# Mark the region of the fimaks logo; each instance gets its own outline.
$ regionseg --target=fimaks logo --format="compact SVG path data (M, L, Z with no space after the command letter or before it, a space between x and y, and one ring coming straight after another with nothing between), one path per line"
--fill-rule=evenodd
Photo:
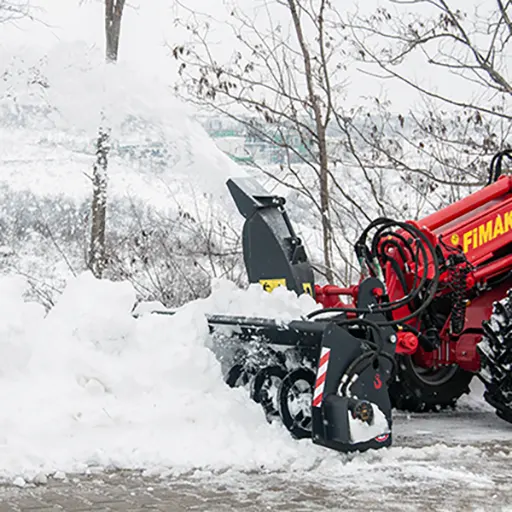
M462 246L464 253L482 246L491 241L509 232L512 228L512 210L503 214L498 214L493 218L467 231L462 234ZM461 240L458 234L453 234L451 237L451 243L454 245L459 245Z

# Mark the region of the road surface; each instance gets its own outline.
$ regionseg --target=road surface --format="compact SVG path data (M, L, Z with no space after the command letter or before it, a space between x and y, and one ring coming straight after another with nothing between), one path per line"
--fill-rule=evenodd
M133 472L98 473L86 476L66 475L64 480L50 478L46 484L18 487L6 484L0 488L0 512L37 511L71 511L91 512L124 511L128 512L201 510L214 511L243 510L247 512L268 510L291 511L353 510L392 511L441 510L445 511L512 510L512 428L488 410L463 407L459 410L423 415L396 414L394 448L341 459L343 470L337 469L331 473L329 467L319 467L296 474L292 470L270 474L245 474L226 472L214 475L206 472L195 472L175 478L156 478Z

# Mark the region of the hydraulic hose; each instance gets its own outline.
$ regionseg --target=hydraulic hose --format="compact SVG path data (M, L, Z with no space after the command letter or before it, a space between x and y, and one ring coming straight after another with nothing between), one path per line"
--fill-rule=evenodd
M417 317L428 308L434 298L438 288L440 276L439 260L434 246L425 234L414 225L385 218L379 218L369 224L362 234L356 244L356 252L359 258L365 261L367 265L375 274L374 261L383 260L382 248L379 255L379 244L384 236L388 244L392 241L392 237L397 238L404 246L406 251L410 255L416 271L413 284L410 291L400 299L381 303L373 307L362 308L354 307L324 308L311 312L306 317L310 319L329 312L364 314L369 314L377 312L384 313L390 313L404 306L412 303L421 296L421 304L408 315L397 320L392 319L374 322L379 326L397 326ZM378 228L372 240L372 250L365 244L370 231L374 228ZM394 226L399 228L410 235L412 239L408 239L400 233L395 233L389 229ZM427 271L431 267L434 272L433 278L428 282ZM424 268L421 277L417 276L420 265ZM399 251L400 256L403 257L404 253Z

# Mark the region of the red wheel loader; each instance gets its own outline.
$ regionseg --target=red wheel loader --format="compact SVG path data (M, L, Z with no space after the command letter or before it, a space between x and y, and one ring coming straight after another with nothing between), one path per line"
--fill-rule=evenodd
M512 151L501 151L492 160L487 186L465 198L418 221L377 218L363 231L354 248L362 270L359 283L347 288L316 284L304 245L295 232L285 209L285 199L268 193L253 179L233 179L226 182L238 209L245 219L243 234L244 259L250 283L260 283L269 290L279 284L299 294L310 293L319 304L319 308L307 316L285 324L267 319L214 316L208 318L212 333L221 332L221 343L231 347L226 378L228 386L246 385L253 400L261 404L269 421L280 420L295 438L311 438L314 443L343 452L382 448L392 443L392 407L419 412L453 406L475 376L485 383L485 398L495 409L500 418L512 422L512 293L512 196L512 176L502 175L502 161L512 158ZM233 326L231 337L225 335L227 325Z

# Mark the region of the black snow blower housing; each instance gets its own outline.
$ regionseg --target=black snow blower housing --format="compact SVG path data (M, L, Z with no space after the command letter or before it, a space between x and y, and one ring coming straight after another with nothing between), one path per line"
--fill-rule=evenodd
M306 292L313 295L313 284L314 276L301 240L296 234L284 207L285 199L281 197L269 195L257 181L249 178L243 179L232 179L226 182L239 211L245 219L242 236L244 260L249 281L253 283L260 282L266 291L271 291L278 286L285 286L290 290L300 293Z
M356 309L366 312L350 318L347 312L325 308L310 313L307 317L284 323L271 319L213 315L207 318L216 343L222 343L230 355L222 360L226 367L226 381L229 386L245 386L253 400L261 405L269 421L280 421L295 438L311 438L314 443L343 452L381 448L390 445L392 420L388 384L393 375L396 335L392 328L378 326L386 320L376 307L384 289L382 282L374 278L368 278L360 282ZM243 231L243 251L245 264L250 282L259 283L269 292L278 286L284 286L298 294L308 293L314 297L314 275L301 240L295 232L284 207L285 199L267 193L254 179L229 179L227 185L240 212L245 219Z

